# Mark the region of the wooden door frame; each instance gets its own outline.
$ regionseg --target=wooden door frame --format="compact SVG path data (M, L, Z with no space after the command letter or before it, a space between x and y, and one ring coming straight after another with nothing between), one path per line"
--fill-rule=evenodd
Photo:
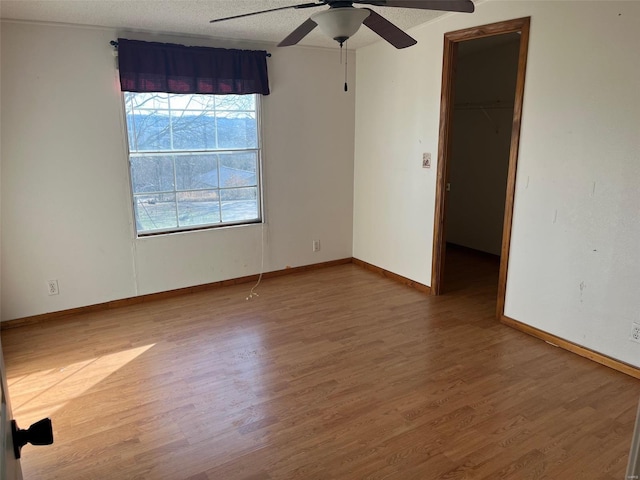
M530 16L446 33L444 37L444 46L439 138L435 209L431 285L432 295L439 295L442 290L446 244L445 228L446 210L446 183L448 176L448 166L451 152L455 70L459 42L510 33L521 33L519 54L509 159L499 277L497 309L498 319L504 314L505 297L515 190L515 183L519 144L529 37Z

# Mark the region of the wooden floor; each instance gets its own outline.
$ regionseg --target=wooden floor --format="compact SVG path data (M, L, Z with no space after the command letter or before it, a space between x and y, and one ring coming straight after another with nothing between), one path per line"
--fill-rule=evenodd
M250 285L241 285L2 331L2 339L15 417L22 428L47 415L54 421L55 444L48 447L24 447L22 463L26 479L165 479L169 480L350 479L623 479L640 389L639 381L499 324L494 318L498 263L492 258L457 250L447 263L446 295L432 298L351 264L270 279L258 288L259 297L245 301Z

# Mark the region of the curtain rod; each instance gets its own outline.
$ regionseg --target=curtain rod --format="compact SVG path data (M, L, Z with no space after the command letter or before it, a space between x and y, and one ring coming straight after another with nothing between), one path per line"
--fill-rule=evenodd
M117 49L118 47L118 42L113 40L109 42L110 45ZM267 57L271 57L272 56L271 53L267 52L266 55Z

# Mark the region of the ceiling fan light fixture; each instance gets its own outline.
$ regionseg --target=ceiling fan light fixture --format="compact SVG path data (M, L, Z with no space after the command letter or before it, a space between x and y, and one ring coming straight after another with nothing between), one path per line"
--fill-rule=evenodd
M314 14L310 17L319 27L321 31L341 44L356 33L365 19L369 16L370 12L367 9L347 7L343 8L332 8Z

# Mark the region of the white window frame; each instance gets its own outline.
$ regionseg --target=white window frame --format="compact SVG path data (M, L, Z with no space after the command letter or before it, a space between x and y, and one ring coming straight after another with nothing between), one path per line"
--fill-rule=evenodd
M122 98L124 122L124 130L126 144L130 194L135 233L138 238L177 233L181 233L238 226L251 225L264 223L264 212L262 166L262 96L258 94L253 94L255 102L256 128L256 147L246 148L162 150L152 150L132 151L129 140L129 127L127 116L126 93L136 93L134 92L122 92ZM136 197L144 194L134 192L133 174L131 158L136 155L145 156L178 156L202 153L219 154L230 154L240 152L256 152L256 187L257 218L243 220L222 222L222 199L218 200L219 206L220 222L180 226L177 218L178 225L174 227L138 230L138 222L136 210ZM161 191L154 191L153 194L172 194L176 196L176 210L177 208L177 195L180 193L197 191L199 189L181 190L177 189L176 174L176 163L174 158L173 163L174 179L173 190ZM220 192L231 189L235 187L222 187L219 183L217 187L206 189ZM217 162L218 176L220 171L220 161ZM210 96L223 96L211 94Z

